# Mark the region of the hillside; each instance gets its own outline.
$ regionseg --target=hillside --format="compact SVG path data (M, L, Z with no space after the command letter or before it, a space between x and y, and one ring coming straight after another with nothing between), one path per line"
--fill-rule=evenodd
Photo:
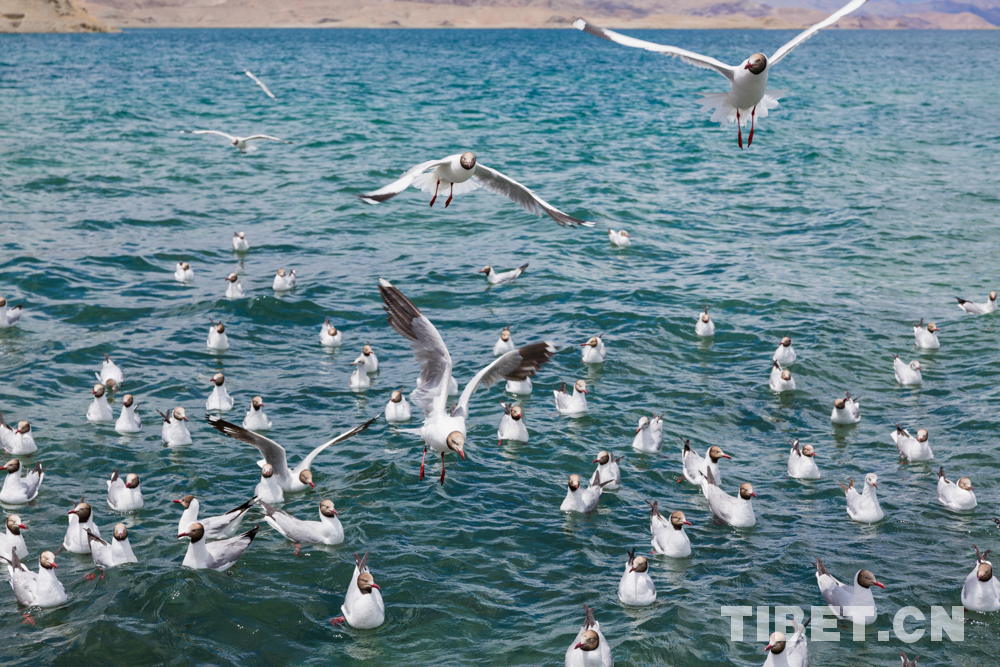
M70 0L0 0L0 33L73 32L107 32L116 30L91 15L83 8L76 5Z

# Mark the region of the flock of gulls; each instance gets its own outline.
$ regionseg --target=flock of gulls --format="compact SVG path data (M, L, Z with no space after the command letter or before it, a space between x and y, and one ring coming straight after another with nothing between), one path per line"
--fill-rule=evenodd
M176 538L188 541L183 567L226 571L248 550L261 526L240 533L243 518L255 510L269 526L292 543L341 544L345 535L333 500L324 497L318 504L318 521L295 517L279 508L287 496L315 489L311 467L322 452L361 433L382 417L396 424L413 420L415 405L424 420L418 432L423 445L419 477L440 458L440 484L445 484L447 455L464 459L470 400L477 390L504 381L506 394L523 398L533 393L532 379L558 350L550 340L516 346L509 326L502 330L492 350L495 359L476 373L459 394L451 355L438 329L398 287L381 278L377 286L391 328L408 341L421 372L416 387L407 395L394 389L382 413L316 447L293 467L280 443L262 434L272 428L262 396L254 396L240 425L219 416L237 409L222 372L212 376L205 407L208 423L221 433L258 450L260 477L248 501L221 514L207 516L194 494L173 501L181 508ZM0 540L0 559L6 562L15 601L28 608L61 606L69 598L56 573L58 553L89 554L100 571L137 561L125 523L116 523L105 541L93 507L82 498L69 513L65 538L57 551L41 551L36 573L27 566L26 517L8 513ZM744 148L742 128L750 122L746 146L752 145L756 119L767 115L783 92L766 89L769 70L804 40L865 3L857 0L795 37L770 57L756 52L737 67L675 47L649 43L578 21L574 27L612 42L676 57L696 66L715 70L731 81L731 91L704 96L705 109L716 109L711 120L737 124L739 147ZM565 214L520 183L479 162L472 152L421 162L388 185L359 196L369 205L385 202L412 186L431 194L430 206L446 193L445 208L458 195L481 188L503 196L535 215L546 214L564 227L592 227L594 223ZM752 483L724 483L724 461L732 458L715 444L700 455L687 439L678 444L680 478L701 491L715 520L741 529L756 525ZM648 499L652 550L645 556L628 549L617 593L622 605L645 606L655 603L657 592L650 570L655 557L690 558L693 546L685 528L694 524L680 511L662 515L657 501ZM39 500L46 473L40 461L31 466L21 461L37 452L31 425L26 419L9 426L0 412L0 443L8 456L0 501L6 508ZM872 572L860 567L846 585L833 576L818 557L814 565L819 594L839 619L868 626L878 617L873 588L885 588ZM144 428L135 396L122 393L126 374L105 354L85 415L88 422L111 425L121 434L138 433ZM331 623L371 630L385 622L386 607L366 554L356 553L341 612ZM585 487L580 473L569 474L562 512L590 513L596 509L603 494L622 487L621 457L601 450ZM566 667L613 666L613 654L592 609L585 606L585 619L564 657ZM962 588L961 599L967 609L981 612L1000 611L1000 587L985 554L975 547L976 561ZM853 521L869 524L883 520L876 474L863 478L860 491L852 478L843 487L846 513ZM790 638L777 631L767 643L765 666L807 667L806 619ZM107 507L114 513L138 512L145 508L139 475L113 471L107 482ZM970 511L978 505L970 478L949 479L941 467L936 488L937 501L952 511ZM796 390L791 369L798 357L787 335L772 354L768 387L777 394ZM912 432L899 423L889 433L903 461L927 461L933 458L927 429ZM179 448L193 444L184 406L159 413L163 445ZM588 413L586 381L579 379L552 392L558 414L571 418ZM631 445L639 453L660 455L663 445L662 414L640 418ZM821 479L814 446L793 441L786 471L794 479ZM519 405L503 401L496 439L527 443L530 434ZM348 383L353 391L366 392L380 365L372 345L364 344ZM845 426L861 421L860 400L847 392L832 404L831 424ZM244 154L258 141L292 143L265 133L242 137L215 130L194 130L187 134L222 136ZM582 363L604 364L609 352L602 333L581 344ZM903 386L922 383L920 362L893 360L894 379ZM935 323L913 325L914 344L923 350L941 347ZM223 322L210 321L206 346L220 355L231 348ZM491 286L513 283L529 268L527 264L502 273L487 265L482 270ZM332 350L344 344L343 332L327 319L320 325L319 344ZM975 316L997 312L996 291L982 304L958 299L960 309ZM715 324L707 307L695 317L694 333L703 339L715 336ZM17 326L23 311L0 297L0 328ZM273 278L273 291L287 292L296 286L296 272L281 268ZM237 273L226 275L225 297L235 300L246 296ZM196 279L191 265L179 260L173 279L186 284ZM632 245L628 231L608 229L609 243L620 248ZM232 236L232 251L243 256L251 249L244 231ZM272 100L276 97L258 77L245 72ZM916 663L902 654L903 667Z

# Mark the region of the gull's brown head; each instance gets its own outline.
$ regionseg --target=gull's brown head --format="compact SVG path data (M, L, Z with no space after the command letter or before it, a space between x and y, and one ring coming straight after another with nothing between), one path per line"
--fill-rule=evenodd
M759 75L767 68L767 60L765 55L761 53L755 53L749 57L745 66L744 69L751 71L752 74Z
M338 515L338 513L335 509L333 501L328 499L324 499L320 504L320 511L323 516L330 518L334 517Z
M394 390L391 394L391 402L396 403L401 403L403 396L400 390Z
M299 480L301 483L309 485L311 488L315 489L312 473L309 469L305 469L300 472L299 476Z
M676 530L682 530L684 525L693 525L690 521L686 520L684 513L680 510L673 512L670 516L670 522Z
M126 525L123 523L119 523L115 525L113 533L114 538L119 541L125 541L128 537L128 531Z
M587 630L582 634L579 642L574 647L574 649L578 648L588 652L596 650L599 648L599 636L594 630Z
M460 159L460 163L463 168L467 170L470 170L474 168L476 164L476 156L471 152L466 152L461 155Z
M570 491L575 491L579 489L580 483L580 477L576 474L572 474L569 478L568 483L568 487Z
M460 455L463 460L465 460L464 447L465 441L465 437L460 431L453 431L447 436L446 443L448 448Z
M740 487L739 494L742 499L748 500L752 497L756 498L757 496L754 492L752 484L748 483L743 483Z
M217 386L221 386L225 383L225 378L223 373L217 373L212 377L211 382Z
M254 396L252 400L252 407L254 410L258 410L264 406L263 398L259 396Z
M261 469L261 477L267 479L271 478L274 473L272 464L265 464Z
M132 489L139 487L140 479L138 475L134 473L129 473L126 478L125 487Z

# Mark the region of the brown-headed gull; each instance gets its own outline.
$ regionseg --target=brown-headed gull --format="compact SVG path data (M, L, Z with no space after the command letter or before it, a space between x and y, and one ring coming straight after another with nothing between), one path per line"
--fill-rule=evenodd
M656 454L660 452L662 447L662 415L657 415L653 414L652 418L644 416L640 417L632 444L632 447L638 451L646 453Z
M711 511L717 518L733 527L740 528L752 527L756 524L756 520L752 504L752 499L757 497L751 483L741 483L736 497L731 496L720 489L715 480L711 469L707 469L702 489L709 503Z
M284 502L284 493L274 478L274 469L272 465L265 463L260 470L260 480L254 490L254 496L261 501L277 504Z
M788 461L788 475L793 478L798 479L820 479L821 475L815 460L816 454L812 445L807 444L800 448L798 439L794 439Z
M370 343L366 342L362 349L361 354L356 358L354 363L364 362L366 371L369 374L374 374L378 372L379 368L379 361L377 356L374 352Z
M236 533L245 515L258 499L255 497L222 515L203 518L199 518L200 503L194 495L187 495L172 502L181 505L184 509L178 523L178 533L183 533L187 527L198 521L203 527L207 538L216 539L230 537Z
M861 523L875 523L884 519L884 513L880 506L877 496L877 474L870 473L865 476L863 493L858 493L855 488L853 478L849 479L849 486L837 483L846 493L846 510L850 518Z
M628 556L624 572L620 580L618 590L618 600L627 606L648 606L654 603L656 599L656 589L648 570L648 559L644 556L636 556L634 548L627 552Z
M43 551L39 559L39 569L37 574L30 571L26 565L21 562L16 552L12 551L0 556L3 560L9 563L10 575L10 582L16 598L19 603L28 607L40 607L44 608L60 606L67 601L68 597L63 586L56 576L55 555L50 551Z
M20 531L28 529L18 514L12 514L6 518L4 535L0 535L0 554L10 554L12 549L16 552L19 557L23 558L27 557L28 552L24 538Z
M194 273L188 262L179 261L175 267L174 278L176 281L184 283L194 281Z
M385 620L385 607L379 585L375 583L368 566L369 552L362 555L354 554L355 566L345 597L345 601L341 608L342 616L335 618L330 622L336 625L346 621L351 627L358 629L372 629L380 626Z
M304 491L308 488L315 488L310 468L315 458L329 447L344 441L364 431L383 415L379 414L363 423L348 430L316 447L293 469L289 470L285 448L272 439L213 416L205 417L211 426L225 435L257 448L263 458L257 462L259 466L270 465L273 469L273 476L281 490L293 493Z
M140 485L140 477L135 473L128 473L124 480L115 469L110 479L107 483L108 487L107 501L108 505L112 510L124 512L141 509L144 505L144 500Z
M263 500L258 500L265 513L265 521L287 539L295 543L311 543L331 545L341 544L344 540L344 530L332 500L324 499L319 506L319 521L309 521L298 519L281 510L276 509Z
M626 248L631 246L631 236L625 229L615 230L608 228L608 234L610 243L615 246L618 247Z
M663 555L674 558L685 558L691 555L691 542L683 526L694 524L687 520L683 512L678 510L672 513L667 521L658 511L658 501L651 502L647 500L646 503L651 507L650 527L652 538L651 544L653 548L652 554Z
M766 117L769 109L775 108L784 91L767 90L769 71L795 48L819 31L834 24L841 18L860 8L867 0L853 0L851 2L822 21L810 27L779 48L769 59L762 53L754 53L737 66L730 66L714 58L671 46L667 46L637 39L592 25L580 18L574 23L574 27L601 38L626 46L643 49L672 57L679 57L682 61L700 68L711 69L724 76L731 83L731 90L724 93L702 94L702 111L716 110L711 117L712 122L736 123L738 127L738 145L743 149L742 126L749 120L751 125L747 146L752 143L755 117Z
M504 411L504 415L501 419L498 429L497 435L498 439L498 445L502 445L504 440L526 443L529 441L529 435L523 417L521 408L517 404L501 402L501 405Z
M363 392L371 387L371 379L368 369L368 361L363 355L350 364L355 367L349 379L349 388L355 392Z
M95 384L92 389L93 400L88 408L86 417L89 422L109 422L114 421L114 415L108 398L105 398L106 390L106 385L102 384Z
M488 281L488 285L498 285L512 282L522 274L530 264L526 263L515 269L501 273L497 273L492 266L487 265L477 273L485 273Z
M287 144L293 143L270 135L262 134L257 134L245 137L240 137L216 130L200 130L192 131L180 130L181 133L197 135L214 135L223 137L228 140L230 144L244 154L250 151L256 150L256 146L249 146L247 142L262 141L269 141Z
M342 346L342 331L337 329L330 321L329 317L326 317L324 323L321 327L319 338L322 345L326 347L333 348Z
M923 429L919 429L915 438L899 424L897 424L895 430L891 432L891 437L896 445L900 457L910 462L921 461L925 461L933 459L933 453L929 444L929 434L927 430Z
M777 361L773 361L769 379L769 387L773 392L778 393L793 391L796 389L796 383L790 371L781 367Z
M969 314L987 314L997 311L997 295L996 291L991 291L988 296L988 300L983 303L976 303L956 297L958 303L958 307Z
M132 394L126 394L123 398L121 413L115 424L115 429L118 433L125 434L136 433L142 431L142 424L141 417L137 414L136 409L140 404L136 403Z
M23 310L21 303L13 308L7 308L7 299L4 297L0 297L0 328L8 328L16 325L20 318Z
M828 572L821 559L817 558L815 563L817 583L824 600L833 614L840 620L849 620L861 625L870 625L877 619L877 610L871 588L875 586L885 589L884 585L878 581L870 571L863 569L856 573L852 586L847 586L841 583Z
M596 509L604 485L611 482L601 482L598 477L586 490L581 487L579 475L573 474L569 476L567 494L560 506L560 510L567 512L590 513Z
M68 512L68 526L62 546L64 550L77 554L91 554L91 549L88 536L88 531L99 536L100 531L93 519L92 507L81 498L80 502L76 504L73 509Z
M267 96L272 99L276 99L275 95L271 92L269 88L256 76L248 70L244 70L244 74L250 78L258 87L260 87Z
M232 246L234 251L238 253L244 253L248 251L250 247L244 231L234 232L232 239Z
M977 505L977 501L971 481L968 477L961 477L957 483L947 480L943 466L938 471L937 493L939 501L948 508L954 510L973 510Z
M238 536L222 540L206 543L205 539L205 529L201 523L194 522L184 531L178 534L178 539L188 538L190 542L182 566L194 569L212 569L218 571L224 571L230 568L243 554L252 542L260 527L256 526L250 530Z
M727 454L718 446L711 446L704 457L697 454L690 445L690 440L683 439L682 461L683 479L700 487L704 483L707 476L705 473L710 470L713 474L713 478L717 484L722 480L718 464L720 459L724 458L732 460L731 456Z
M918 360L913 360L907 364L900 360L898 355L894 355L894 372L896 381L903 386L917 385L922 383L921 367Z
M916 347L923 349L940 349L940 343L937 334L940 330L935 323L929 323L925 326L922 318L918 324L913 324L913 328Z
M420 430L424 451L420 474L422 480L427 450L440 454L442 465L441 484L445 477L445 452L453 451L465 459L466 425L471 397L480 385L488 387L501 379L520 380L533 376L557 351L554 345L548 341L526 345L506 353L478 372L466 386L453 410L447 411L448 386L452 373L452 360L444 341L435 326L401 291L384 279L379 279L379 290L388 314L388 322L395 331L408 340L421 370L419 387L411 394L412 402L424 413L424 423Z
M845 398L835 399L834 406L831 415L831 423L838 425L850 425L860 422L860 409L859 398L852 398L849 392L845 392Z
M991 562L987 560L990 550L980 554L979 548L973 544L977 557L975 567L966 578L961 595L962 604L968 610L978 612L994 612L1000 610L1000 583L994 576Z
M625 456L615 457L613 454L606 451L600 451L592 462L598 465L590 480L592 486L600 480L606 480L602 487L610 491L619 489L621 485L621 474L618 462Z
M264 402L261 396L253 396L250 408L247 412L242 423L243 428L252 431L257 431L268 430L274 425L268 418L264 410Z
M610 647L600 629L599 623L595 620L594 609L584 605L586 616L585 620L577 635L567 650L565 656L565 667L613 667L614 663Z
M582 226L592 227L595 223L574 218L547 203L527 187L493 169L480 163L472 151L428 161L413 167L397 180L377 190L359 196L368 204L377 204L388 200L404 191L410 185L425 192L434 192L430 205L434 205L440 188L444 186L450 191L444 207L449 206L454 196L480 188L505 197L525 210L540 216L544 212L560 225L569 227Z
M775 632L770 635L765 651L767 656L763 667L809 667L807 641L805 635L805 628L811 619L807 619L802 626L793 620L794 635L788 640L783 632Z
M244 297L245 293L242 284L239 280L238 273L232 272L224 278L228 282L225 295L228 299L235 299Z
M11 505L24 504L31 501L37 496L44 477L44 472L40 462L36 462L35 468L21 477L20 473L21 465L19 460L15 458L7 461L3 468L6 473L2 488L0 488L0 502Z
M111 360L109 354L104 354L105 358L100 372L94 372L99 382L106 383L108 379L112 379L116 385L121 385L124 381L123 373L119 367Z
M603 342L603 333L592 337L586 342L581 344L582 350L582 362L588 364L599 364L604 363L607 355L607 350Z
M794 364L797 358L796 352L792 346L792 342L790 336L784 336L771 359L784 367Z
M412 412L410 404L406 399L401 390L393 390L390 396L390 399L384 410L385 417L387 422L398 423L408 421L412 418Z
M114 526L113 533L113 538L110 544L94 533L88 531L88 537L90 541L91 553L94 564L102 570L109 569L127 563L137 563L138 561L130 545L127 528L124 523L119 523Z
M212 350L221 351L225 351L229 349L230 345L224 324L221 321L217 322L210 318L211 325L208 333L207 342L207 347Z
M589 394L585 380L581 379L575 382L572 395L568 394L566 390L566 384L562 383L560 389L554 391L555 402L557 410L559 414L572 417L577 416L582 416L588 412L588 408L587 397Z
M0 445L9 455L30 455L37 451L37 446L33 437L30 423L26 420L19 421L16 430L5 422L2 411L0 413Z
M279 268L273 281L272 287L273 291L278 292L289 291L295 288L296 284L296 273L295 269L291 269L290 272L283 268Z
M708 308L707 306L703 308L703 312L700 314L696 323L695 332L697 336L704 338L713 337L715 334L715 325L708 313Z
M506 325L500 334L498 339L493 348L493 356L499 356L517 348L512 338L510 330L510 325Z
M234 400L228 393L225 383L225 377L223 373L217 373L211 378L210 383L213 387L211 392L206 402L206 411L212 411L227 412L232 410L234 406Z
M192 444L192 439L186 423L188 420L186 413L183 407L176 407L168 415L158 410L157 411L163 419L161 431L161 439L165 445L172 447L190 445Z

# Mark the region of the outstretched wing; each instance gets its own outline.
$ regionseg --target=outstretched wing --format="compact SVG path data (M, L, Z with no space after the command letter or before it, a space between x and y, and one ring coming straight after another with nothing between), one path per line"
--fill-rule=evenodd
M298 464L293 471L293 475L297 479L300 472L311 467L312 462L316 456L329 447L352 437L364 431L382 416L381 411L377 416L339 435L325 443L317 447Z
M505 197L527 211L539 215L543 212L547 214L560 225L572 227L580 226L593 227L595 223L574 218L547 203L527 187L493 169L477 163L475 169L473 180L486 190Z
M853 12L862 6L868 0L854 0L822 21L812 26L799 34L793 39L779 48L771 57L768 62L768 68L772 67L776 64L795 48L819 31L835 23L841 18Z
M248 70L244 70L244 73L250 78L272 99L276 99L275 96L262 81Z
M403 191L412 184L413 180L420 174L430 169L449 163L454 156L450 156L444 159L428 161L417 165L406 172L397 180L377 190L367 193L359 195L362 200L370 204L376 204L390 199Z
M216 135L224 137L231 141L235 141L237 138L234 136L220 131L210 130L203 130L191 131L181 130L180 132L182 133L200 135Z
M290 144L293 142L288 141L275 137L269 135L257 134L245 138L244 141L266 140L278 142L286 144Z
M281 445L268 438L212 415L207 415L207 421L212 427L226 435L253 446L260 452L266 462L274 467L274 474L279 477L283 477L288 474L286 451Z
M466 386L458 401L457 406L453 412L453 416L468 417L468 403L480 384L488 388L499 379L522 381L529 377L534 376L538 369L556 353L557 349L551 341L545 341L524 346L506 353L478 372Z
M672 57L679 57L682 61L700 68L715 70L727 78L732 83L737 69L713 58L671 46L662 45L633 38L589 24L582 18L573 23L574 27L593 35L622 45L646 50Z
M445 412L448 392L448 386L452 368L452 360L445 344L437 329L416 307L411 301L389 282L379 278L379 289L388 315L388 321L394 330L409 341L421 370L421 385L412 393L412 400L424 413L426 418L435 412Z

